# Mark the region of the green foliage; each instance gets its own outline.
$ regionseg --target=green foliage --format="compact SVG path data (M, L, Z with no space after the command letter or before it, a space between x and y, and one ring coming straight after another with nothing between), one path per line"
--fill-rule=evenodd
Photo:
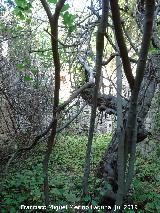
M63 12L69 9L70 8L69 4L64 4L63 8L62 8L61 12Z
M30 3L25 0L15 0L15 2L18 8L22 10L23 11L29 11L32 6L31 7L31 3Z
M33 75L35 75L39 72L38 68L32 67L31 66L31 71Z
M157 213L160 212L159 200L160 200L160 169L159 160L158 162L159 154L158 156L157 151L160 147L158 144L148 155L142 156L140 153L137 157L136 166L136 174L132 184L132 190L133 190L132 194L128 200L128 202L133 204L138 205L138 212L147 212L145 213L153 212ZM153 143L155 143L154 140Z
M24 69L25 68L25 64L22 64L20 63L15 66L19 69Z
M3 181L3 188L0 194L2 198L2 206L4 211L2 212L17 212L21 204L23 204L27 201L29 205L33 202L39 203L40 204L39 200L41 199L42 195L42 182L43 184L42 166L41 164L37 164L28 170L25 169L20 172L15 172L14 175L12 174L9 175L8 178Z
M29 64L28 60L24 60L24 61L25 62L16 64L16 66L19 70L23 71L23 70L27 67L25 66ZM30 70L35 77L37 75L39 71L38 68L34 67L30 67ZM25 75L23 78L24 81L31 81L34 79L29 75ZM34 83L38 83L36 81L36 79Z
M160 50L159 50L155 48L150 48L149 51L149 53L154 54L159 54L160 52Z
M25 75L23 79L25 80L23 81L29 81L33 80L29 75Z
M48 0L49 3L53 3L56 4L57 2L57 0Z
M83 167L85 157L85 153L87 138L86 136L73 135L67 136L61 134L57 138L57 143L54 149L50 159L49 168L49 178L50 188L52 203L55 205L78 204L80 203L82 183ZM43 155L45 147L45 144L41 144L38 148L34 150L32 155L25 162L20 164L19 170L15 169L4 179L0 181L1 187L0 199L2 200L3 210L4 213L11 212L16 213L21 211L19 209L20 205L34 205L36 202L36 205L43 205L43 176L42 167ZM107 135L99 135L94 138L93 147L92 167L91 171L90 184L90 191L93 186L93 182L94 178L93 173L94 168L101 158L102 153L105 151L106 145L111 138ZM91 196L86 196L82 202L93 202L93 205L96 205L96 201L91 200ZM27 210L27 212L31 212L31 210ZM72 212L70 208L69 212Z
M13 13L23 21L26 19L29 21L27 14L30 13L31 13L31 9L32 7L31 3L25 0L15 0L16 6L14 9Z
M155 122L154 128L155 132L160 132L160 92L157 92L155 96L155 101L156 111L154 115L154 124Z
M74 21L76 17L74 17L76 16L72 14L67 11L63 13L62 16L64 25L67 27L69 32L73 32L75 28Z

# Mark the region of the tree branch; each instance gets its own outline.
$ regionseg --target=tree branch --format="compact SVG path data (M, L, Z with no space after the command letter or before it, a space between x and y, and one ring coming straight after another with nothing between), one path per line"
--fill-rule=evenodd
M133 76L131 67L128 55L127 48L125 42L121 25L120 14L118 3L118 0L112 1L114 0L110 0L110 2L112 13L112 17L114 25L116 38L117 40L118 48L119 46L120 55L122 59L123 66L126 77L131 89L132 91L134 87L134 76Z
M68 100L67 100L62 104L58 107L58 112L60 109L60 111L64 109L67 105L71 103L73 99L75 99L78 95L82 93L82 91L86 89L86 88L93 87L94 83L90 82L88 82L74 92L70 97Z
M74 120L76 120L74 119L78 117L78 116L82 111L86 105L86 102L79 110L68 122L61 126L62 127L57 128L56 133L58 133L64 129L64 128L68 127L70 123Z
M59 0L57 4L56 3L55 12L54 14L51 18L51 15L47 6L44 0L42 0L42 1L44 8L45 9L49 19L51 30L51 40L53 57L55 72L55 76L54 95L53 114L53 122L51 132L51 134L48 140L47 145L46 153L45 154L43 163L44 183L44 196L45 204L48 208L50 201L49 196L49 192L48 173L48 168L49 160L52 150L52 149L55 144L55 140L57 125L58 120L57 115L57 109L59 104L59 100L60 80L60 61L58 47L58 21L60 13L61 10L65 2L65 0Z
M96 71L95 84L92 102L92 106L91 113L90 123L88 139L86 154L85 161L84 172L82 188L83 192L84 195L88 193L88 181L90 170L90 157L93 137L94 129L96 114L97 104L97 100L99 89L100 78L101 78L102 61L104 46L104 37L106 29L106 25L108 21L108 14L109 4L109 0L103 0L102 3L102 15L100 23L98 28L96 40Z
M123 21L122 24L123 30L131 46L134 50L137 55L138 55L138 49L133 43L125 27L125 25Z
M120 55L118 52L116 53L112 53L108 59L108 60L102 62L102 65L105 66L111 62L115 57ZM130 62L135 63L137 63L137 60L130 57L129 58Z
M65 44L59 40L57 39L57 40L59 43L60 44L65 48L73 47L77 47L79 45L77 44L79 43L75 42L72 44L67 44L69 45ZM44 31L52 37L54 38L52 39L56 39L48 30L49 29L44 29Z
M50 8L46 0L40 0L43 7L46 12L48 18L50 22L52 22L52 18L53 16L51 12Z
M91 69L81 56L78 56L79 63L80 62L83 66L84 68L87 73L88 79L88 81L93 83L94 81L94 73L93 69Z

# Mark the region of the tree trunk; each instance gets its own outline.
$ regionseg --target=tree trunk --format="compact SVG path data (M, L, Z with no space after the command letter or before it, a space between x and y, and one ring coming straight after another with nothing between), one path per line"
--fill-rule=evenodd
M112 189L111 191L104 189L103 192L104 195L101 200L101 204L110 205L114 206L115 202L116 195L118 188L118 180L117 163L118 145L119 137L118 139L117 129L114 134L108 147L107 148L102 160L97 168L96 175L98 178L102 179L103 183L107 182L111 185ZM158 82L156 77L158 69L157 63L158 66L158 61L158 56L152 56L152 61L148 62L141 88L139 97L138 102L138 115L137 120L138 124L137 133L137 142L139 142L143 140L147 137L147 132L144 127L145 125L145 120L148 112L151 105L152 99L154 95L156 88ZM128 111L126 111L123 121L124 125L126 122L126 118L128 114Z

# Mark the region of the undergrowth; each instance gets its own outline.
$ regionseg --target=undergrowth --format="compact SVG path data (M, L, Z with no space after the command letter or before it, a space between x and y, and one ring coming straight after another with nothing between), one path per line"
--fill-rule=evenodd
M50 187L51 203L56 206L65 205L71 205L80 204L80 198L81 196L83 169L87 139L86 136L72 135L67 136L62 134L57 137L57 142L50 157L49 172L49 183ZM45 148L45 144L43 143L34 149L29 158L17 165L13 167L5 178L1 179L0 184L1 192L0 190L1 209L1 213L35 212L42 212L42 210L20 210L21 205L31 206L36 205L44 206L43 197L43 181L42 164ZM125 210L123 211L132 213L136 212L141 213L149 213L151 212L156 213L160 212L160 166L159 162L160 156L160 147L157 142L155 147L145 154L138 151L137 155L135 175L130 192L124 204L133 205L137 205L138 210ZM110 135L97 135L94 139L92 154L91 171L89 182L89 191L92 192L95 186L94 172L98 163L101 159L102 154L103 154L110 139ZM90 196L86 196L83 201L90 201L91 197ZM70 209L61 212L77 212L76 210ZM94 205L97 205L96 201L92 200ZM56 212L54 209L48 212ZM150 142L154 144L156 142L152 141Z
M147 146L148 146L148 152L146 147L145 153L141 154L141 148L138 150L137 154L137 158L135 168L135 176L133 180L130 193L127 199L128 204L137 205L138 208L137 212L140 213L160 213L160 160L160 146L157 141L151 140ZM134 213L134 211L125 211L127 212Z
M65 205L79 203L81 195L82 184L83 168L84 163L86 146L87 138L86 136L72 135L68 136L60 134L57 138L57 142L53 150L52 154L50 158L49 169L49 180L51 199L51 203L55 205ZM40 144L32 153L30 157L21 164L20 168L13 168L7 176L6 178L1 180L1 190L0 195L2 203L2 213L15 212L20 212L20 205L44 205L43 200L43 180L42 163L44 154L45 146L44 144ZM102 154L103 154L110 139L110 135L97 135L94 139L92 153L91 171L91 175L89 181L90 186L89 190L93 190L94 175L94 171L97 164L101 159ZM30 210L26 210L26 212L33 212ZM88 196L84 199L90 199ZM71 208L68 212L72 212ZM35 210L34 210L34 212L40 212ZM53 212L54 210L50 211Z

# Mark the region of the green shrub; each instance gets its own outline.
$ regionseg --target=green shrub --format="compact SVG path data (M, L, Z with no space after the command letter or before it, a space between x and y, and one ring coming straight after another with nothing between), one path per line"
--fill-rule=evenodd
M62 205L78 203L80 202L82 183L83 167L85 156L87 138L86 136L72 135L68 136L60 134L57 138L57 142L50 158L49 169L49 180L51 197L53 205ZM15 166L10 173L6 178L1 180L1 186L0 198L2 201L2 205L3 213L13 212L20 212L20 205L44 205L43 200L43 175L42 168L43 156L45 148L44 144L37 146L31 155L17 170ZM99 161L106 148L107 144L111 137L107 135L99 135L94 138L92 154L92 161L91 163L92 167L90 181L90 191L93 186L93 178L94 180L93 172L96 165ZM27 212L31 212L31 210L27 210Z
M154 146L153 150L151 150L149 154L144 155L138 154L136 162L136 174L134 179L132 183L132 192L128 199L128 203L138 205L138 212L142 212L149 213L149 212L156 213L160 212L160 183L160 165L158 160L157 149L158 151L160 147L158 144L156 147ZM155 141L151 141L150 143L155 143Z

